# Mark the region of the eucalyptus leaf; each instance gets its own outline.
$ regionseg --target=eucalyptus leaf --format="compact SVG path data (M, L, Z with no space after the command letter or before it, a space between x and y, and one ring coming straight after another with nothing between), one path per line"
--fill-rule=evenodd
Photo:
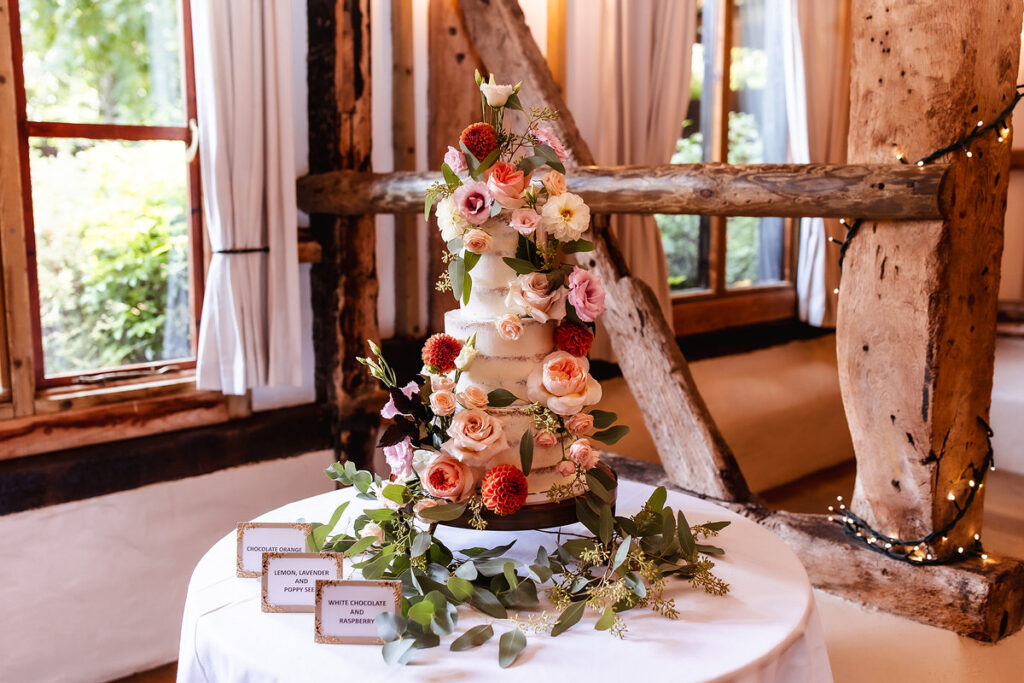
M405 638L386 643L382 649L382 655L385 662L390 665L407 663L413 653L413 647L416 641L411 638Z
M529 568L533 573L539 583L544 583L548 581L554 573L550 567L536 564L532 564Z
M511 561L500 557L498 558L489 558L482 560L476 559L474 563L479 573L485 576L495 576L501 574L505 571L506 564L513 564L513 567L517 566Z
M444 504L422 509L419 513L420 516L426 519L438 521L451 521L459 518L464 513L466 506L465 502L455 504Z
M533 454L534 444L532 427L528 427L523 434L520 443L520 453L521 467L523 474L528 476L532 468Z
M429 192L425 194L424 213L424 221L429 223L430 213L431 209L435 198L433 193Z
M360 569L364 579L371 580L376 580L381 578L384 574L394 554L382 552Z
M477 167L471 171L471 175L474 179L478 179L483 176L486 172L498 159L500 152L500 148L497 148L490 153L485 158Z
M473 562L469 561L462 564L455 570L454 575L468 581L472 581L476 579L479 574Z
M464 249L464 244L462 238L456 237L448 241L447 244L448 251L453 254L457 254Z
M397 511L394 510L383 508L364 509L363 514L367 517L376 522L385 522L394 519Z
M602 506L599 521L599 537L602 543L606 546L610 542L614 526L614 520L613 515L609 506Z
M484 624L473 627L469 629L463 634L454 640L450 646L450 651L462 651L477 647L488 641L494 634L493 627L489 624Z
M515 589L505 592L498 596L502 603L508 607L520 609L538 605L539 601L536 583L532 580L525 580L518 583Z
M488 393L488 407L505 407L511 404L517 400L516 396L507 390L502 388L497 388Z
M577 519L581 523L590 531L595 534L599 534L599 525L600 519L598 514L589 507L585 500L578 498L575 503L576 507ZM568 545L574 541L569 541L562 545L571 554L578 557Z
M517 93L513 93L506 101L504 107L510 109L521 111L524 111L523 107Z
M468 149L464 143L460 140L459 145L466 158L467 167L471 174L476 170L480 163L474 154Z
M379 636L383 641L388 642L398 639L400 634L405 630L407 621L406 619L392 612L383 612L376 615L375 620Z
M587 240L580 239L571 242L563 243L562 248L563 253L572 253L589 252L595 249L594 243Z
M358 491L365 494L369 491L369 488L372 483L372 476L369 472L363 471L358 471L353 477L353 484Z
M681 550L683 554L691 563L697 559L696 544L688 523L682 511L678 511L677 534Z
M528 174L547 163L545 158L535 154L536 155L526 156L520 159L516 164L516 169L523 172L524 174Z
M410 606L408 613L408 618L424 626L429 626L431 620L435 611L435 605L428 600L424 599Z
M612 570L617 571L623 564L627 560L632 540L631 536L626 536L621 542L617 548L612 560Z
M488 549L488 548L475 547L458 551L459 553L477 560L487 559L499 557L509 550L515 545L516 541L514 540L507 544Z
M538 271L538 269L532 262L518 258L508 257L503 257L503 262L519 275L528 274Z
M720 531L730 525L732 523L729 521L720 521L716 522L711 522L705 523L700 526L710 531L716 532Z
M507 612L505 608L492 592L479 587L474 587L473 593L470 599L470 603L477 610L494 618L503 619L507 618Z
M591 438L606 444L611 445L616 443L630 431L629 427L625 425L617 425L606 430L600 431L594 434Z
M551 636L556 636L564 632L580 621L585 610L586 602L581 600L581 601L571 603L559 616L554 625L551 632Z
M586 481L591 493L595 495L605 503L612 503L612 495L600 480L593 474L594 470L586 472Z
M647 596L646 587L640 575L635 572L628 572L623 578L624 581L634 595L639 598L643 598Z
M463 304L467 305L469 302L473 284L471 276L467 268L463 264L463 278L462 295L461 299Z
M456 300L461 300L463 295L463 288L466 271L464 262L462 258L456 257L449 262L448 267L448 272L453 294Z
M449 577L446 583L449 590L456 599L461 602L466 600L473 594L473 585L467 580L454 575Z
M382 491L383 497L401 505L407 502L406 497L409 491L405 485L391 483L386 485Z
M518 628L505 633L499 638L499 663L502 668L507 668L512 665L526 646L527 642L526 638L522 631Z
M464 253L463 258L465 262L465 268L468 273L475 266L479 262L481 255L477 253L468 250Z
M608 411L598 410L592 410L590 414L594 421L593 425L595 429L604 429L614 424L618 417L616 413Z
M612 607L610 606L605 608L601 616L595 624L595 630L608 630L614 623L615 617L615 613Z
M695 548L697 552L709 555L724 555L725 551L721 548L716 546L704 544L696 544Z
M373 536L367 536L359 539L347 549L346 549L344 553L348 558L359 554L370 548L377 539Z
M535 155L543 158L549 167L564 174L565 168L558 156L552 148L547 145L539 144L533 147Z
M565 550L569 555L578 559L581 557L584 552L593 551L596 547L595 543L591 540L587 539L570 539L561 545L561 548Z
M606 470L599 467L595 467L588 471L588 475L592 476L598 480L609 492L617 488L618 483L615 477Z
M418 557L425 554L429 549L432 542L432 537L430 533L426 532L420 532L414 537L410 550L412 557Z
M462 182L447 163L443 163L441 167L443 176L446 183L449 187L451 189L461 186Z
M660 486L654 490L645 505L645 507L660 514L661 511L664 507L667 497L667 490L663 487Z
M511 561L506 561L503 566L503 572L511 590L515 590L519 583L515 570L515 564Z

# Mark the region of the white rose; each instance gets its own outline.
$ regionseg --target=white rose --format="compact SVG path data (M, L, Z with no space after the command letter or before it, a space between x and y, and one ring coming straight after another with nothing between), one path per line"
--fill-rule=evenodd
M560 320L566 316L566 308L565 304L567 291L564 287L559 287L549 293L550 284L545 273L536 272L519 276L511 283L505 301L507 307L511 312L529 316L542 323L551 320Z
M385 539L385 532L376 522L368 522L362 529L360 533L361 538L370 537L375 538L377 543L383 543Z
M505 85L495 84L492 77L491 82L481 84L480 89L487 101L487 104L492 107L500 107L505 105L507 101L514 91L514 85Z
M465 344L455 360L455 365L458 370L463 371L472 363L477 354L476 349Z
M449 197L442 200L437 204L436 213L439 228L443 239L446 243L457 238L461 239L466 233L473 228L457 208L452 198Z
M548 198L541 212L543 224L549 233L561 242L569 242L578 240L589 227L590 217L589 207L585 204L580 196L568 192Z

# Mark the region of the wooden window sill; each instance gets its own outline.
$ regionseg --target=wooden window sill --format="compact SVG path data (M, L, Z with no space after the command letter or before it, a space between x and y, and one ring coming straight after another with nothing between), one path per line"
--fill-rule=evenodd
M673 314L675 336L686 336L735 327L796 318L797 312L797 299L794 286L790 283L775 285L728 290L721 295L710 292L695 292L691 294L678 294L673 297Z

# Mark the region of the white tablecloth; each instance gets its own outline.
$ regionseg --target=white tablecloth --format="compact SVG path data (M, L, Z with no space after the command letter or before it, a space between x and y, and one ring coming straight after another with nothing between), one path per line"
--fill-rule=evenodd
M198 564L189 585L183 619L177 681L215 683L281 681L423 681L452 682L542 679L570 683L681 681L797 682L820 683L832 681L822 630L806 573L794 554L771 532L710 502L669 491L667 504L685 513L690 524L727 519L734 522L713 541L727 552L716 560L715 572L732 586L727 597L710 596L672 578L666 596L674 597L681 618L671 621L641 607L622 614L629 630L622 641L593 629L593 614L559 637L529 635L527 647L510 669L498 668L497 638L508 626L463 606L455 634L442 639L440 647L417 651L409 666L388 666L383 662L379 646L315 644L312 613L261 613L260 580L235 578L235 535L232 531L211 548ZM539 544L553 550L556 536L539 532L481 532L439 527L437 534L451 549L498 545L519 538L509 556L532 561ZM259 517L256 521L327 521L338 503L352 496L351 489L334 491L290 504ZM448 643L472 625L494 621L495 637L478 649L450 653ZM638 511L653 489L649 486L623 480L619 488L618 514ZM352 505L341 524L357 515ZM585 532L581 525L565 530Z

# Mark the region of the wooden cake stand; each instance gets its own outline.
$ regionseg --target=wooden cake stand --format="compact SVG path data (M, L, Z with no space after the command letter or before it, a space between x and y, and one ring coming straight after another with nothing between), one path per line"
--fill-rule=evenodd
M541 529L570 525L578 522L576 506L583 494L555 502L548 502L536 505L527 505L514 514L501 516L485 509L481 513L481 518L488 524L485 530L506 531ZM463 515L454 520L438 522L439 525L461 528L473 528L470 522L473 514L467 510ZM617 474L603 462L596 466L617 481ZM610 492L612 498L611 505L614 513L617 488L613 488Z

